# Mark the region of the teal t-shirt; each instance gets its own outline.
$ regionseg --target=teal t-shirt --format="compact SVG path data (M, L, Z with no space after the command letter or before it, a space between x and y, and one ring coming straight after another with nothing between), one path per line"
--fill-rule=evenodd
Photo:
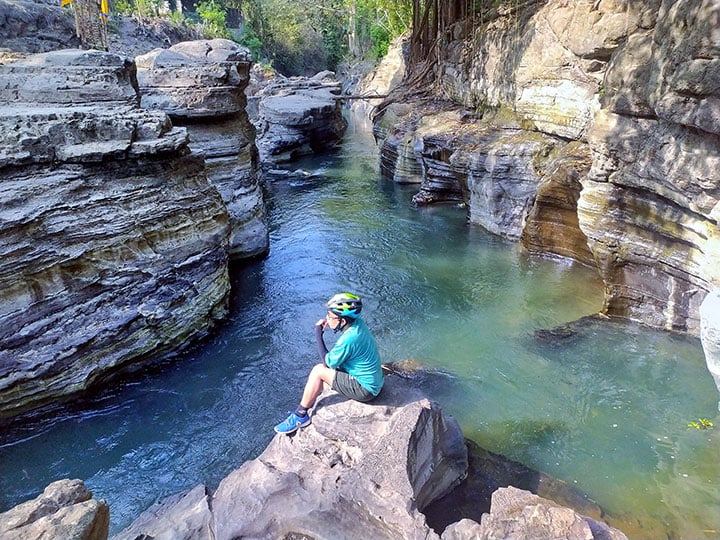
M381 362L374 338L362 318L358 317L350 327L343 331L332 349L326 354L325 361L328 367L344 371L353 377L367 390L375 396L379 393L383 385L384 379L381 366Z

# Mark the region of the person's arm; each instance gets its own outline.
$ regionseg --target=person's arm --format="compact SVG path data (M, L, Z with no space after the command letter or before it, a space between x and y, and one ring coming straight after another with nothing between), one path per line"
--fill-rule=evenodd
M323 333L326 323L325 319L321 319L316 323L315 328L315 334L320 361L326 366L326 355L328 351L323 338Z

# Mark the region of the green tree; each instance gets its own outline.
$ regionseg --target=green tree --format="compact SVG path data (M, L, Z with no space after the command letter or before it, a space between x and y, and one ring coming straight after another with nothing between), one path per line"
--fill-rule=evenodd
M310 75L325 69L335 70L338 64L349 56L377 59L385 54L390 41L407 30L412 19L412 0L306 0L302 2L295 0L224 0L241 10L246 24L245 34L239 39L247 46L254 47L253 53L258 58L262 57L272 60L274 67L286 75Z
M386 54L391 41L402 34L410 28L412 20L412 12L413 6L410 0L405 1L401 0L394 1L382 0L346 0L347 9L350 16L350 48L355 56L361 58L378 59Z
M200 19L203 35L207 38L222 38L231 39L231 34L226 23L226 11L217 0L203 0L195 5L196 11Z

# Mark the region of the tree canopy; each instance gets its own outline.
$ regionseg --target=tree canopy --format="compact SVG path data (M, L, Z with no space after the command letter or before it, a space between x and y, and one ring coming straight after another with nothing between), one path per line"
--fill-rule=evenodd
M258 61L267 61L285 75L309 75L325 69L335 70L340 61L347 58L377 60L386 54L390 41L410 28L412 21L412 0L306 0L302 2L295 0L224 0L229 8L239 9L244 20L244 27L239 41L249 47Z

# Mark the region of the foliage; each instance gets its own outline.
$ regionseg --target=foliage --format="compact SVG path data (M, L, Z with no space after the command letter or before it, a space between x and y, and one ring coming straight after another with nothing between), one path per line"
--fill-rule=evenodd
M412 17L410 0L308 0L301 2L294 0L227 0L239 6L254 34L262 45L262 56L272 59L278 70L288 75L309 75L325 69L335 70L338 64L350 55L360 58L369 58L375 60L386 54L389 43L409 27Z
M203 0L195 4L196 11L200 19L200 24L203 35L207 38L224 38L231 39L231 34L226 23L226 12L216 0Z
M177 11L174 11L169 14L169 20L172 26L176 28L180 28L186 25L190 22L183 16L183 14Z
M710 421L704 418L700 418L696 421L688 422L688 428L692 428L702 430L706 430L713 427L714 424Z
M356 11L355 31L358 39L358 49L362 53L358 56L364 56L370 59L379 59L386 54L391 41L409 29L412 23L412 3L408 1L402 1L390 2L382 0L349 0L345 3L353 3Z
M251 52L253 61L260 62L262 58L262 50L263 44L251 26L246 26L237 41L242 45L248 48Z
M122 14L139 18L153 18L159 16L163 4L163 0L117 0L113 5L113 11Z

